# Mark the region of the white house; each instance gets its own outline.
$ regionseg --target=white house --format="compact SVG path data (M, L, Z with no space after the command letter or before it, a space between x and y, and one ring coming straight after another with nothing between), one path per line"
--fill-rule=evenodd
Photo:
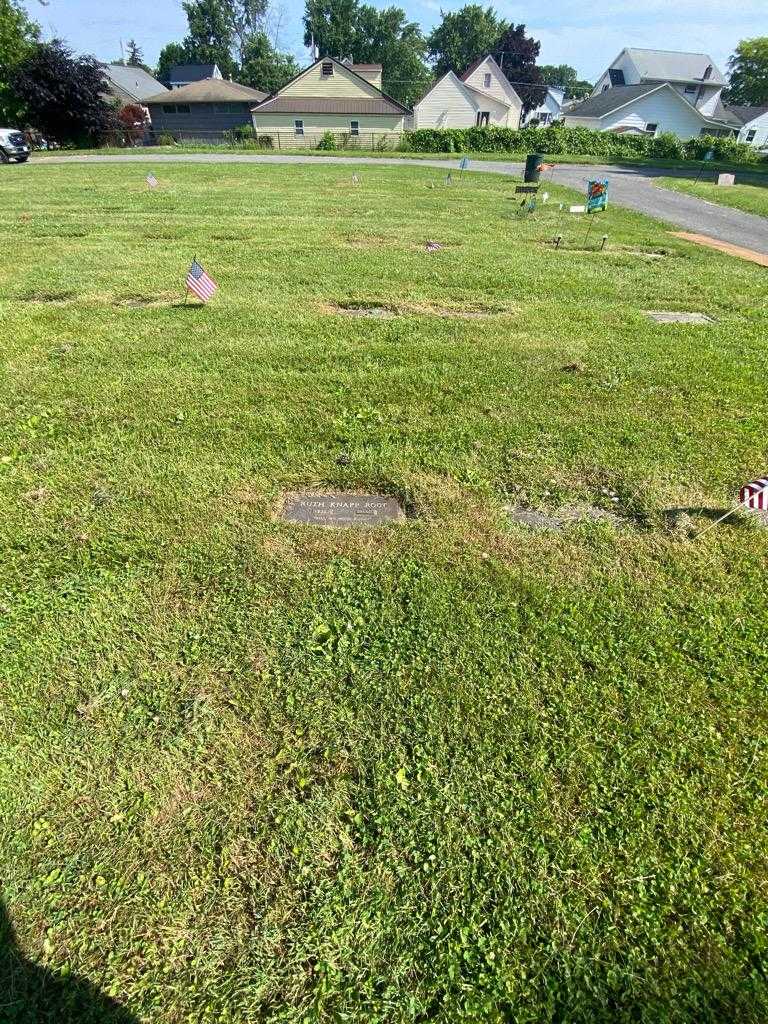
M741 125L723 105L721 95L726 80L707 54L630 48L625 48L599 79L591 96L583 102L565 110L565 123L569 126L583 126L602 131L651 133L670 132L683 139L706 135L735 135Z
M759 106L755 107L726 105L726 110L740 122L739 141L746 143L760 149L768 148L768 106Z
M539 106L529 112L525 119L525 123L537 122L541 125L549 124L561 118L565 96L565 90L559 87L549 86L544 100Z
M414 129L427 128L460 128L491 125L518 128L520 123L522 102L494 59L489 56L476 61L460 76L449 70L413 107L413 123Z

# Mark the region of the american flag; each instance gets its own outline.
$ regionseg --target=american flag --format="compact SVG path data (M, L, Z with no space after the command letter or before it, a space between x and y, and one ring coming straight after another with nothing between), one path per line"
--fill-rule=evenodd
M768 478L762 478L750 482L744 485L739 492L739 497L740 503L749 509L764 511L768 511Z
M147 185L151 188L155 188L158 184L158 180L151 171L146 177L146 181Z
M192 263L187 276L186 283L187 288L191 291L204 303L213 296L218 286L195 259Z

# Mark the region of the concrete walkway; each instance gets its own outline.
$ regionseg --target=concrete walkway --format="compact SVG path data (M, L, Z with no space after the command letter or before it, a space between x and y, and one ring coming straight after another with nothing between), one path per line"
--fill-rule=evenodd
M559 165L545 176L559 184L584 192L588 178L608 178L610 182L610 202L628 209L648 215L689 232L700 234L768 255L768 219L655 186L654 177L676 176L673 170L639 167L580 165ZM293 155L267 155L223 153L156 154L149 150L117 155L62 155L41 157L24 166L70 163L110 163L141 162L156 165L162 163L264 163L336 165L380 165L428 167L457 171L458 160L359 157L345 156L324 157ZM471 171L522 177L522 164L483 160L470 162Z

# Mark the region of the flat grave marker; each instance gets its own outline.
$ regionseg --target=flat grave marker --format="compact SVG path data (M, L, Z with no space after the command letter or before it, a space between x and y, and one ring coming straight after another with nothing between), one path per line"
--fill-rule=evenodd
M731 173L721 173L718 175L717 184L719 186L726 186L730 187L735 185L735 174Z
M342 492L330 493L301 492L286 494L281 517L291 522L315 526L340 527L371 527L405 519L405 513L399 501L391 495L365 494Z
M708 324L714 322L713 318L705 314L698 312L656 311L644 311L646 316L650 319L658 323L667 324L675 323L694 324Z

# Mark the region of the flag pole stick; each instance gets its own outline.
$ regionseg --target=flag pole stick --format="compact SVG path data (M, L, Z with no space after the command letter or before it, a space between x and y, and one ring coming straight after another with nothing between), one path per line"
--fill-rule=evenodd
M736 506L729 510L722 516L712 523L704 530L696 535L694 539L699 539L708 532L745 506L754 499L768 492L768 486L754 494L749 495L747 499L739 502Z

